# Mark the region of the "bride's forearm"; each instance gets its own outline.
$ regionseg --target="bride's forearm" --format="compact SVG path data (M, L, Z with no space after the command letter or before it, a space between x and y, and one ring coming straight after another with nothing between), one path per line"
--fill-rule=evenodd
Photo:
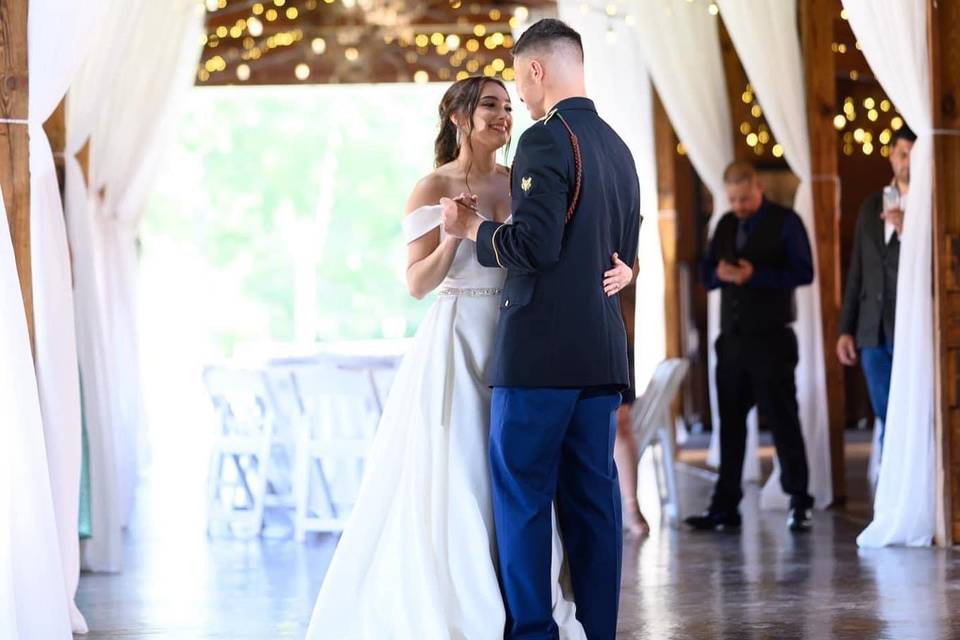
M435 250L426 257L408 266L406 276L409 292L414 298L421 299L441 283L449 270L455 256L460 240L452 237L447 237L439 244Z

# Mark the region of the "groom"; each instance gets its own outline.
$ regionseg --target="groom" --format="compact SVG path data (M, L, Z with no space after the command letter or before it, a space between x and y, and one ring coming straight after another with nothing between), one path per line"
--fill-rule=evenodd
M442 221L448 235L475 240L479 263L508 269L489 380L493 387L490 456L500 577L507 610L507 639L558 639L551 603L551 506L556 504L579 619L590 640L612 640L616 633L621 561L621 506L616 469L612 457L616 428L614 413L629 382L626 339L617 296L606 297L599 277L616 251L627 265L635 263L639 225L639 185L632 156L619 136L597 115L593 102L585 97L581 36L558 19L544 19L531 26L517 41L513 51L518 93L537 122L521 136L511 174L513 224L483 221L466 204L445 200Z

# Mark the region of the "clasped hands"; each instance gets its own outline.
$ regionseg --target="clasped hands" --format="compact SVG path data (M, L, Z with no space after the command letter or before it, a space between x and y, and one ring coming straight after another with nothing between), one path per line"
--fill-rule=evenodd
M753 264L744 259L739 259L736 263L725 260L721 260L717 266L716 273L718 279L724 282L741 286L747 282L752 278L754 271Z
M477 231L483 219L478 214L478 197L472 194L462 193L453 199L444 197L440 199L442 224L445 232L455 238L475 240Z
M901 209L891 209L883 212L880 217L886 222L890 224L895 228L898 238L902 237L902 233L904 214Z

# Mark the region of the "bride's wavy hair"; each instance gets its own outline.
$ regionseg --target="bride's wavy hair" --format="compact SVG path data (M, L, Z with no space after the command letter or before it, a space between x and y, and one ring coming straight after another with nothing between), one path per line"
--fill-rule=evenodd
M473 76L454 82L445 93L439 106L439 131L435 143L435 168L457 159L463 141L470 145L470 136L474 130L473 117L481 99L483 86L488 82L497 84L506 91L506 87L500 79L483 76ZM466 120L466 129L461 135L462 139L458 139L457 126L453 121L453 115L460 113ZM504 152L509 151L509 141Z

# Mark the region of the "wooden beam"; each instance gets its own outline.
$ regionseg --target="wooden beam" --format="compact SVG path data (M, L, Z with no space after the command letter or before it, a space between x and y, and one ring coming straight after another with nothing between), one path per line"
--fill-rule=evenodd
M802 45L804 60L808 123L811 142L812 173L815 177L812 185L815 223L815 241L817 252L817 271L820 290L831 453L831 469L835 504L843 504L846 498L844 443L845 411L844 375L835 353L841 304L839 182L836 133L832 123L836 105L835 62L832 50L834 19L838 4L835 0L806 0L799 3Z
M25 311L32 344L33 340L33 323L30 255L30 195L28 127L23 124L0 123L0 180L25 307ZM0 119L26 120L28 112L27 0L3 0L0 4Z
M951 129L953 135L935 135L934 140L935 172L933 182L935 315L936 427L938 510L937 543L947 545L960 540L960 184L956 179L960 166L960 108L960 9L957 3L928 0L928 23L932 85L933 127L938 130Z

